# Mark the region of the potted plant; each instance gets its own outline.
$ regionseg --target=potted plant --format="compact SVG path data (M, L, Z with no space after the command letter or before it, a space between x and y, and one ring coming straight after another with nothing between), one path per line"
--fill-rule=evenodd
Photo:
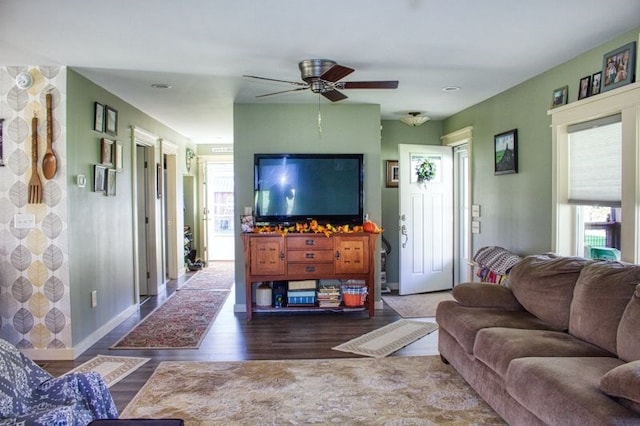
M431 160L429 158L425 158L416 168L418 179L418 183L424 186L435 177L436 167L435 163Z

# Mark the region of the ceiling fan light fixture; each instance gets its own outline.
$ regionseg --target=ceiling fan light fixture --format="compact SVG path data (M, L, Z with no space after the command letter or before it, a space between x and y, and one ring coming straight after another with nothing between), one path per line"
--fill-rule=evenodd
M400 121L410 126L415 127L419 126L430 120L431 119L427 116L422 116L420 112L409 112L407 116L401 118Z

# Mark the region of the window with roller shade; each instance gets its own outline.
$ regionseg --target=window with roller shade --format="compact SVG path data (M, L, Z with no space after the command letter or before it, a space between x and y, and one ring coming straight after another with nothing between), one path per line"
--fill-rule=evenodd
M576 205L576 222L577 228L576 253L584 253L584 257L620 260L620 255L621 204L622 172L622 139L621 116L618 114L600 119L569 126L567 129L569 138L569 203Z

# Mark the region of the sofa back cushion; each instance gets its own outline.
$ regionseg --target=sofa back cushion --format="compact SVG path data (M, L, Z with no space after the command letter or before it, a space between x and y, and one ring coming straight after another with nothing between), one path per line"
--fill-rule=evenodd
M583 258L573 257L563 257L548 253L548 254L527 256L512 268L509 277L509 285L518 302L529 312L557 329L566 330L569 326L570 307L573 295L574 287L583 267L592 261Z
M630 301L625 309L619 324L617 332L617 354L623 360L628 362L640 360L640 285L638 285ZM638 371L640 375L640 367Z
M570 334L617 354L617 333L621 318L640 280L640 265L625 264L621 262L605 261L598 261L584 267L579 277L575 287L573 300L571 304L571 314L569 326Z

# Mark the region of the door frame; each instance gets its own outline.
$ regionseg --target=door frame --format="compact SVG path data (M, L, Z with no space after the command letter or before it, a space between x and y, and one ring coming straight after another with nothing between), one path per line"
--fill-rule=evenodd
M161 247L167 247L166 256L163 256L166 264L166 272L161 276L171 279L176 279L185 272L184 265L183 252L179 248L184 235L184 218L178 204L178 200L182 199L182 181L181 177L177 171L177 164L178 146L174 143L166 139L160 139L161 162L166 162L166 180L165 185L160 186L167 192L162 194L166 208L166 217L163 217L162 228L163 243ZM161 212L164 216L165 210L161 208Z
M441 144L454 148L454 259L454 286L459 283L467 281L472 282L474 278L471 262L473 255L473 236L469 226L465 233L460 225L465 218L470 226L472 218L470 208L473 201L473 176L472 143L473 126L469 126L446 134L441 137ZM466 145L467 149L468 166L466 178L466 182L461 181L460 171L457 165L455 153L455 147ZM461 188L465 183L467 187L467 196L466 203L469 208L466 212L460 204L460 192ZM466 265L466 273L457 273L462 269L462 265ZM465 246L467 247L463 254L461 247Z

